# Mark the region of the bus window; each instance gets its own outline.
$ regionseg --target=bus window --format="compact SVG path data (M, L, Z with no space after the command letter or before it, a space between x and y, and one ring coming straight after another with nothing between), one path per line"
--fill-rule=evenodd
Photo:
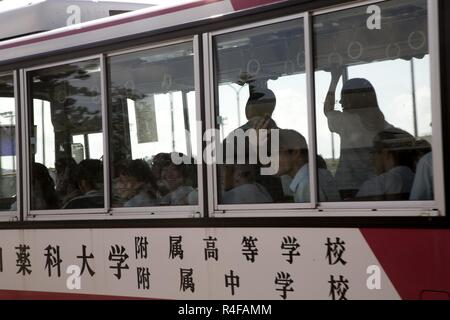
M96 59L29 71L30 99L33 103L30 115L30 209L35 210L93 208L104 208L103 181L103 165L102 161L103 151L100 80L100 61ZM81 145L78 137L86 137Z
M112 194L112 207L141 207L197 205L198 201L197 165L193 161L197 157L196 112L193 61L193 44L188 42L137 52L117 55L108 58L109 81L110 131L110 158Z
M431 165L431 140L432 136L429 53L428 49L427 0L403 0L382 2L369 6L364 6L316 16L314 20L316 106L318 151L325 160L325 164L334 174L342 201L368 201L433 200ZM331 200L323 198L319 200L325 202Z
M238 204L283 203L293 202L302 203L310 203L308 147L309 141L306 81L305 69L304 24L303 18L267 25L245 30L216 35L213 42L215 54L216 108L216 129L221 140L222 158L217 160L218 198L218 205ZM264 161L259 153L265 145L267 149L262 155L270 156ZM264 128L269 132L264 138Z
M14 92L14 81L12 75L0 76L0 171L0 211L16 210L15 198L16 196L16 153L15 134L16 118Z

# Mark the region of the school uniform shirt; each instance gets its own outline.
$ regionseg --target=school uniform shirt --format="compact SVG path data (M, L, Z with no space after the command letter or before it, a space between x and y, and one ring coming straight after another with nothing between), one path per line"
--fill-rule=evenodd
M149 195L145 190L141 190L140 192L131 198L126 202L125 202L123 206L126 207L140 207L153 206L157 205L157 200Z
M274 201L265 187L257 183L251 183L238 186L230 190L225 192L222 199L223 204L247 204L266 203L270 203Z
M432 153L430 152L422 157L417 165L415 178L412 187L410 196L410 200L434 200L433 183L432 160Z
M195 189L191 186L180 186L175 190L166 195L161 199L160 203L163 205L189 205L188 201L188 197L191 192Z
M310 201L310 193L309 170L309 166L310 165L306 164L300 168L292 180L290 186L291 191L293 192L294 202L299 203L305 203ZM319 192L319 200L329 202L340 201L340 198L336 183L332 175L328 170L319 168L318 170Z
M335 176L336 182L339 190L357 190L367 180L374 176L369 153L373 145L373 139L380 130L371 129L366 127L358 114L349 112L342 112L334 110L327 113L329 130L340 135L341 151L338 167ZM384 129L393 128L390 124L385 121Z
M414 173L409 167L405 166L397 166L390 170L365 182L361 187L356 197L367 197L387 195L395 195L408 194L410 193L414 178Z

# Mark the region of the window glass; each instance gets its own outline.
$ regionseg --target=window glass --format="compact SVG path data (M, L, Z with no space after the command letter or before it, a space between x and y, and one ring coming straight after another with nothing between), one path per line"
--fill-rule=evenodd
M100 64L98 59L41 69L29 72L30 99L33 103L30 113L30 189L31 210L67 209L88 208L104 208L103 179L103 148L100 82Z
M402 0L384 2L321 15L314 17L315 78L318 154L322 156L317 166L325 165L333 172L342 201L370 201L433 200L431 158L431 141L432 135L427 16L427 0ZM321 202L332 201L318 194ZM323 184L319 180L319 189Z
M112 207L135 207L197 205L198 200L197 171L197 131L193 50L192 42L174 45L110 57L108 61L109 77L110 136L111 140L112 203Z
M308 123L303 18L289 21L216 36L214 42L216 69L215 77L216 85L216 135L219 141L217 147L220 154L216 159L218 180L219 204L249 204L283 202L292 202L307 203L310 199L308 153ZM335 197L337 193L332 182L324 192L331 197ZM331 174L323 168L323 178L332 179Z
M15 133L16 119L13 75L6 75L4 76L0 76L0 167L1 171L0 178L0 211L16 210L16 154Z

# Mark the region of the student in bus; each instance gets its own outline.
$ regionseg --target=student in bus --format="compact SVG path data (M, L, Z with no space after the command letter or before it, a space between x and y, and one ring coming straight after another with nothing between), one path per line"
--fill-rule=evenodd
M137 207L154 206L158 204L156 193L156 184L149 166L143 159L136 159L127 161L117 168L118 177L116 181L116 190L118 195L124 203L123 202L123 207Z
M189 164L183 161L181 164L176 164L171 161L170 163L165 163L161 169L161 175L159 184L164 185L170 192L160 199L160 205L188 205L194 201L192 194L196 193L193 183L194 180L193 175L197 176L195 170L192 166L197 167L193 164ZM179 152L176 156L180 158L187 158L182 156Z
M415 159L417 151L415 138L405 131L397 128L390 128L379 133L375 136L371 153L373 170L376 176L364 182L356 196L357 200L372 200L376 201L381 200L408 200L414 179L414 169Z
M49 173L49 170L43 164L39 163L32 163L31 200L31 210L59 209L59 200L55 188L55 184L52 178ZM11 204L10 210L15 211L17 210L17 201Z
M417 164L415 177L411 191L410 200L418 201L421 200L433 200L434 198L433 176L432 161L432 154L433 153L429 152L422 157Z
M241 134L245 134L249 130L255 130L264 129L269 130L278 128L272 117L276 104L276 97L272 90L267 88L259 81L249 82L249 97L246 104L245 111L247 121L245 124L231 132L223 142L225 144L234 143L236 147L237 145L234 139L239 139ZM282 202L284 197L282 184L279 177L269 176L263 176L258 174L253 178L269 192L274 202ZM257 144L251 145L251 141L246 140L246 152L249 152L248 148L258 148ZM270 145L270 141L267 141L268 145Z
M75 160L71 157L60 157L55 161L56 177L56 191L61 202L63 204L67 203L71 199L81 195L81 193L74 175L76 168L77 164Z
M235 153L227 153L227 148L226 143L222 145L225 163L222 167L222 199L221 203L226 204L246 204L269 203L273 202L273 198L265 187L256 181L257 177L260 175L260 167L257 163L253 163L249 153L249 149L246 150L244 155L239 155ZM242 157L241 161L237 160Z
M309 161L307 144L305 139L301 134L294 130L280 129L279 134L279 154L278 161L279 165L278 176L289 175L292 179L289 187L293 194L294 202L301 203L309 202L310 198ZM336 183L331 173L326 169L319 167L317 171L319 184L318 188L320 201L327 201L331 202L340 200L340 198Z
M79 163L76 168L75 178L82 195L72 199L64 205L63 209L95 208L100 208L104 207L103 178L103 165L101 161L96 159L86 159Z
M161 176L162 168L167 166L171 164L171 157L170 153L158 153L152 157L151 162L150 168L153 176L156 182L157 190L157 195L158 197L162 197L168 194L170 192L169 191L166 184L161 178Z
M351 79L345 82L342 89L340 102L342 106L342 111L335 110L335 93L337 85L342 74L342 67L334 67L331 72L331 81L324 105L324 113L327 118L330 131L339 134L341 141L341 147L339 163L336 171L335 178L343 200L352 200L364 181L372 177L373 173L370 163L370 158L369 153L373 139L378 132L392 127L385 119L379 107L376 93L374 88L368 80L359 78Z

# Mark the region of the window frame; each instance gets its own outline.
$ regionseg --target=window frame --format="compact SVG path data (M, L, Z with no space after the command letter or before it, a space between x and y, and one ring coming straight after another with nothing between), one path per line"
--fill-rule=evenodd
M30 123L31 125L30 113L33 108L32 101L30 102L31 89L29 85L29 72L55 67L62 66L72 63L83 62L91 60L98 60L100 68L100 87L101 101L102 127L103 127L103 119L105 116L105 106L103 102L103 83L102 54L87 56L76 59L64 60L52 63L39 65L23 69L23 106L22 110L25 110L23 114L23 128L22 132L23 136L23 161L24 181L23 190L23 208L24 220L39 220L54 216L70 216L78 218L86 218L86 214L93 215L100 215L104 216L107 212L106 194L104 197L104 208L78 209L59 209L31 210L30 206L31 198L30 159L31 161L30 146ZM103 153L105 156L106 146L105 141L103 141ZM105 135L104 128L102 130L104 139ZM104 179L104 189L107 187ZM105 161L103 167L105 173Z
M299 20L303 22L304 33L305 59L306 92L308 96L307 101L307 110L311 109L311 100L309 96L310 88L312 81L311 74L312 66L311 55L306 54L312 48L308 39L310 28L310 18L307 11L276 18L224 29L211 32L204 34L204 41L207 45L204 46L205 66L205 79L208 95L206 100L207 120L207 128L212 129L216 129L216 117L217 117L215 105L216 97L216 75L214 74L215 68L215 54L213 44L213 38L221 35L233 33L290 21ZM208 190L214 191L208 193L209 213L211 217L219 217L226 213L239 213L239 216L246 216L243 212L250 216L254 214L245 210L256 210L262 212L270 210L271 212L281 210L275 216L280 216L288 210L303 209L313 209L317 204L316 177L316 166L314 152L315 154L315 131L313 125L316 121L308 113L308 158L309 156L310 201L306 203L276 203L254 204L218 204L218 184L217 165L213 164L207 164L208 178ZM260 213L261 217L266 215ZM213 143L210 139L208 142Z
M218 186L217 165L207 165L208 184L208 190L214 191L208 193L208 209L210 217L280 217L284 216L307 217L323 217L323 212L328 217L374 217L393 216L391 217L445 216L445 195L443 171L443 144L441 116L441 93L439 43L439 25L438 4L432 0L426 0L428 20L428 53L430 57L430 80L432 123L432 139L434 200L424 201L382 201L352 202L320 202L317 197L316 142L316 114L313 43L314 39L313 20L315 16L366 6L371 4L387 2L392 0L367 0L299 13L282 17L214 31L204 34L204 52L206 104L207 116L206 114L207 128L216 129L216 113L215 98L216 92L215 55L213 38L219 35L246 30L276 23L302 18L304 23L305 57L305 72L307 80L307 93L308 127L310 135L308 140L310 173L310 197L311 201L307 204L274 203L270 204L248 204L222 205L218 204Z
M21 218L21 200L20 202L22 196L21 191L21 169L22 169L20 165L21 161L21 150L20 137L21 127L20 115L19 82L19 70L14 70L10 71L0 72L0 77L13 76L14 93L14 97L15 125L15 138L14 140L16 152L16 158L15 162L16 170L16 199L17 209L14 211L0 211L0 222L13 221L19 221Z
M204 217L203 202L203 182L202 161L198 161L203 153L201 139L203 132L198 132L196 128L197 133L197 174L198 196L198 201L197 205L170 206L136 207L112 207L110 201L108 201L108 213L111 219L136 219L187 218ZM149 50L167 47L174 45L186 43L192 44L193 52L193 62L195 94L195 98L196 122L201 122L201 98L199 65L199 37L193 36L161 42L154 43L142 46L113 51L104 54L105 93L105 104L108 104L109 92L107 87L108 81L108 71L107 60L111 57L120 56L142 52ZM108 194L111 195L110 158L110 154L108 151ZM109 114L110 110L108 105L106 124L109 131ZM110 147L109 132L108 133L108 148Z

